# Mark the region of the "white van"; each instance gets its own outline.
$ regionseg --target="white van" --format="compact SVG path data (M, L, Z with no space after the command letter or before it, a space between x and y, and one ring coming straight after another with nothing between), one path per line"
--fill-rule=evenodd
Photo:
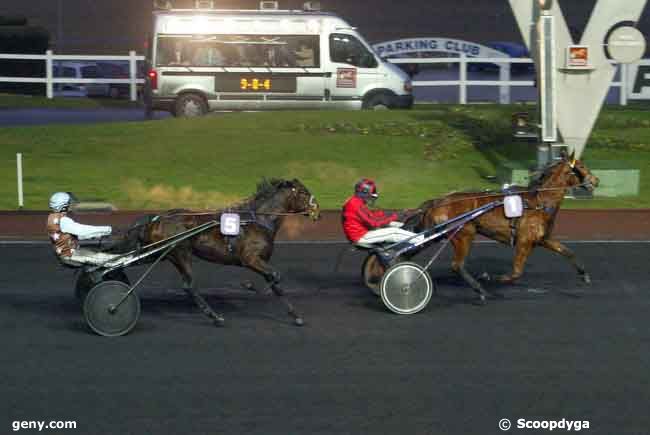
M147 75L151 89L151 106L157 110L167 110L180 117L200 116L210 110L411 108L413 101L410 77L396 66L380 59L353 27L334 15L322 12L275 10L231 10L193 9L155 11L151 59L152 68Z

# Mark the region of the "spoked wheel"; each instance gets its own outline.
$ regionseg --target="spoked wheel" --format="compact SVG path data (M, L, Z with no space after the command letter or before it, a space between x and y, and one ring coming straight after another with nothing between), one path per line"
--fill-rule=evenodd
M380 284L381 298L386 307L395 313L405 315L415 314L425 308L429 302L433 291L433 283L427 271L417 264L410 262L404 262L393 265L387 270L382 279Z
M380 284L386 269L381 262L377 254L372 253L366 257L362 266L362 277L364 285L370 289L376 296L380 296Z
M103 336L111 337L124 335L131 331L136 324L140 314L140 300L134 291L120 304L129 290L129 286L121 281L105 281L98 284L91 289L86 298L84 304L84 316L89 327L96 333Z
M90 273L89 273L82 269L77 279L75 287L75 298L83 305L85 299L89 292L98 282L94 281ZM113 280L122 282L128 285L130 284L128 277L124 271L120 269L108 273L103 277L103 281Z

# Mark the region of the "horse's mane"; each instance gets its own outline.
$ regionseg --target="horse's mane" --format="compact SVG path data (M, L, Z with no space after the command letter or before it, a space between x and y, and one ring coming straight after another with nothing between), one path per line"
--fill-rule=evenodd
M529 190L533 190L542 186L553 173L552 169L553 169L564 161L560 159L560 161L552 162L548 164L543 168L534 172L531 176L528 186Z
M294 187L297 183L287 180L275 178L264 178L256 185L256 192L250 196L228 207L229 208L242 208L247 209L254 208L256 203L261 203L273 196L279 189L287 187Z

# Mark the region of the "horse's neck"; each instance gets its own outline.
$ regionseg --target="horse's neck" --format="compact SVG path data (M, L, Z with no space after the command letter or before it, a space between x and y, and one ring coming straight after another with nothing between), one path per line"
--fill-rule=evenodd
M264 226L273 230L274 234L278 230L284 217L283 214L287 212L287 208L284 204L278 203L271 198L261 203L253 203L252 208L256 215L255 219Z
M560 204L565 196L566 190L570 187L563 178L563 171L564 169L560 164L558 169L554 171L540 187L538 197L546 204L551 205Z

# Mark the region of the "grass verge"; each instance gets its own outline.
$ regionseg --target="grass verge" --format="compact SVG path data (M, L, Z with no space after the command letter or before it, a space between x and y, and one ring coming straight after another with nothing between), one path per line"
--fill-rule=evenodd
M481 105L477 106L429 106L408 111L226 113L192 120L174 119L152 122L85 125L61 125L9 128L0 131L2 150L0 161L0 209L16 209L15 152L23 152L26 209L45 209L50 194L57 190L74 191L81 199L107 201L122 209L152 209L176 207L217 208L249 195L262 177L298 177L311 189L324 208L339 208L357 179L363 176L377 178L381 194L380 206L394 208L414 207L424 200L455 190L497 188L489 178L502 162L535 160L535 146L514 142L511 137L510 116L518 107ZM641 193L639 197L568 201L565 206L577 208L650 207L650 118L646 110L614 108L603 111L583 160L611 160L641 169Z

